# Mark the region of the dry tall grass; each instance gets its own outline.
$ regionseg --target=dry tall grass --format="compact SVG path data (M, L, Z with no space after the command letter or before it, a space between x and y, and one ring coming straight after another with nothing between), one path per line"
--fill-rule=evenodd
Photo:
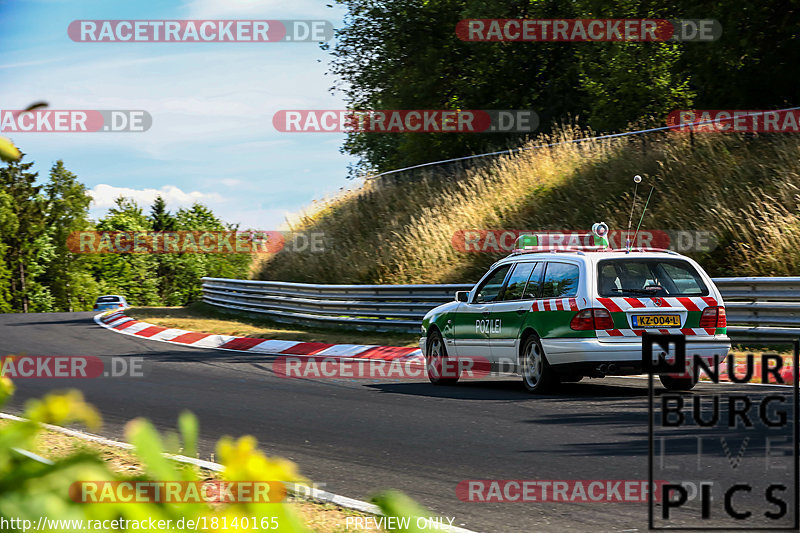
M263 279L334 283L402 283L473 282L499 255L459 252L450 244L454 232L465 229L587 229L601 219L617 230L626 228L632 193L632 176L639 174L656 187L642 226L651 229L715 231L720 244L713 252L696 255L713 275L800 275L800 139L789 134L753 137L729 134L696 134L693 140L686 134L670 133L648 138L645 145L640 139L624 138L558 146L503 156L467 170L431 171L371 183L320 203L311 211L299 217L293 231L325 231L328 241L325 253L278 253L262 264L257 278ZM535 144L587 136L586 131L566 130L553 136L534 139Z

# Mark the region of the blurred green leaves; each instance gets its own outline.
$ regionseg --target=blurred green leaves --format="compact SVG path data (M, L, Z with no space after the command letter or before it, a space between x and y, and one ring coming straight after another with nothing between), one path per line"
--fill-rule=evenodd
M174 481L197 482L208 478L198 468L171 460L165 454L165 441L152 424L144 419L135 419L126 425L125 436L134 447L134 455L144 472L133 475L125 475L112 471L95 450L87 448L61 458L52 458L51 465L37 461L14 450L32 450L43 424L63 425L77 423L96 429L101 422L97 410L85 402L81 393L73 390L54 394L27 402L23 421L14 421L0 427L0 517L29 520L36 525L40 517L62 520L170 520L171 526L164 531L178 531L179 520L201 522L212 530L253 530L255 525L260 529L280 532L303 533L310 531L287 503L263 503L244 501L229 503L192 503L134 502L82 503L80 496L80 481ZM307 482L299 474L295 464L285 459L268 457L259 450L255 437L245 436L240 438L224 437L217 444L217 458L224 467L220 478L231 481ZM387 516L410 517L411 529L395 530L417 533L416 517L429 515L406 496L395 492L387 492L376 497L375 501ZM197 449L199 424L193 414L184 411L178 418L179 442L187 456L194 457ZM13 392L13 383L0 376L0 407ZM121 530L139 530L137 526Z

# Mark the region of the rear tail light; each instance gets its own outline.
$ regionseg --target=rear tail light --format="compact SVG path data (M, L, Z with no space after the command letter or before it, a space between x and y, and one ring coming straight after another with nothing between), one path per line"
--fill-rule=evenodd
M726 327L727 325L726 311L724 307L708 307L703 310L698 327L705 328L719 328Z
M97 310L98 308L97 304L95 304L94 303L93 310Z
M607 309L601 308L595 308L593 310L595 325L595 329L614 329L613 320L610 313Z
M570 323L571 329L579 331L607 329L614 329L612 317L608 310L603 308L594 308L581 310L573 317Z
M594 330L594 321L592 309L585 309L578 312L572 319L570 323L571 329L580 331L589 330Z
M121 308L125 306L121 303L117 306Z

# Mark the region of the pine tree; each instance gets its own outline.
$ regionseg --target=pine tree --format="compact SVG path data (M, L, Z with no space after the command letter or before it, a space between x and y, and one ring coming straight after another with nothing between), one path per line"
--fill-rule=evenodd
M6 259L11 271L11 301L15 311L29 312L29 292L33 286L28 274L29 267L36 254L36 242L44 232L46 200L40 195L41 187L35 185L38 173L28 171L34 163L9 162L5 167L0 169L0 183L4 192L11 197L10 211L17 231L7 231L3 233L3 243L6 247Z
M149 217L151 222L153 231L174 231L176 228L176 220L166 208L166 201L159 195L155 200L151 208L151 213Z
M48 182L44 188L47 200L46 229L52 244L52 261L47 265L41 281L50 288L54 301L54 305L57 310L72 311L77 308L82 310L90 308L92 296L99 290L96 283L87 283L86 276L82 274L88 267L91 259L85 256L73 254L67 247L67 239L71 232L85 231L91 228L88 213L91 199L85 186L79 182L74 174L65 168L63 161L59 160L51 168Z

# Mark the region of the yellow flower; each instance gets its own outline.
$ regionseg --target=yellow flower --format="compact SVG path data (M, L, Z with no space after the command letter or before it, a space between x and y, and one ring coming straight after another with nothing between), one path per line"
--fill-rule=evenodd
M0 404L4 404L6 399L13 395L15 387L11 379L4 376L0 376Z
M304 481L297 471L297 467L293 462L283 459L266 457L257 447L257 440L251 436L244 436L236 440L226 436L220 439L217 448L217 454L221 462L226 468L223 474L226 479L254 481L258 480L269 481Z
M35 399L29 401L26 405L26 417L33 421L58 425L68 424L74 422L80 422L90 429L98 428L101 424L101 418L99 412L92 406L84 401L82 393L76 390L71 390L64 393L56 393L47 395L41 400Z

